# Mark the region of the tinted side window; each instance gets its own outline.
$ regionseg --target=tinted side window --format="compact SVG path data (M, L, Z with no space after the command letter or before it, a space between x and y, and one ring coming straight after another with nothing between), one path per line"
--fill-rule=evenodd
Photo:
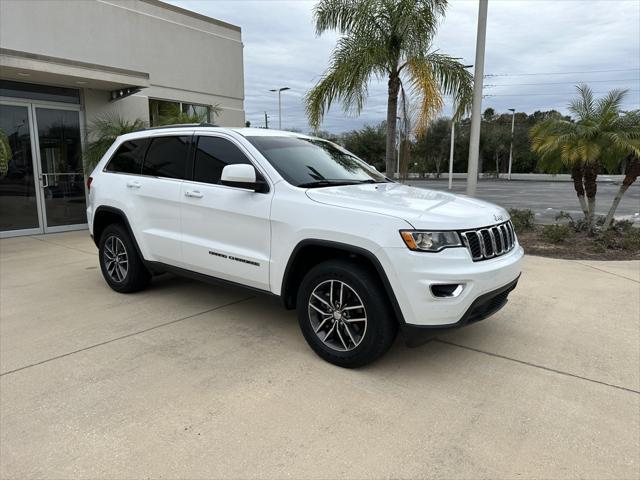
M137 174L141 173L143 158L148 143L148 139L139 139L135 140L124 142L117 150L109 162L106 167L106 171L124 173Z
M170 178L181 179L185 178L189 141L190 137L186 136L164 136L152 138L150 145L143 163L142 173L146 175Z
M201 136L198 140L195 159L194 172L194 181L215 184L219 183L223 167L230 164L250 164L250 162L237 146L225 139L214 137Z

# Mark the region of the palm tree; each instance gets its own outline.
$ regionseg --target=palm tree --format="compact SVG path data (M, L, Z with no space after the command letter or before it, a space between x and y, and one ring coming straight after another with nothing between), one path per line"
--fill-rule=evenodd
M100 160L118 136L137 131L145 129L147 124L141 119L137 119L130 121L123 118L117 114L109 114L96 118L90 125L87 132L87 146L84 153L85 172L90 172Z
M624 194L628 189L637 179L640 175L640 157L636 154L630 154L626 160L625 176L613 201L609 211L606 217L603 225L603 229L608 229L611 225L617 208Z
M325 113L336 99L342 102L345 113L359 114L365 104L370 78L385 79L388 83L386 154L386 175L391 176L394 169L397 112L399 95L403 92L416 98L418 114L415 124L417 132L424 132L429 121L441 110L443 103L442 96L451 94L459 108L458 117L468 108L472 94L472 76L457 59L433 50L432 44L439 22L443 18L448 2L443 0L320 0L314 10L317 35L329 30L336 30L342 35L333 51L329 67L320 80L306 96L306 110L312 128L318 128Z
M538 123L530 131L532 150L540 155L541 167L549 171L558 171L563 165L570 170L577 196L589 226L592 227L595 210L595 198L597 191L597 174L603 166L613 171L629 153L640 154L640 126L633 120L633 116L621 114L621 105L628 90L613 90L603 97L596 100L591 89L584 84L577 87L579 97L570 102L569 109L574 118L568 119L556 116Z

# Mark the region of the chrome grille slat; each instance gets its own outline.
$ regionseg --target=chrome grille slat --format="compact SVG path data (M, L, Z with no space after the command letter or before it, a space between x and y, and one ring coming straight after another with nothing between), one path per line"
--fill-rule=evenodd
M515 233L511 222L507 221L493 226L460 232L464 244L470 253L473 261L482 261L501 256L509 252L515 247L516 241Z

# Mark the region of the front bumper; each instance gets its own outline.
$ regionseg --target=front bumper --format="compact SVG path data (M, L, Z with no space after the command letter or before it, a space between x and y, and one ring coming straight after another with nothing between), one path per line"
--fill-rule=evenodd
M468 309L460 320L454 324L445 326L423 326L404 324L401 326L404 335L406 344L410 347L419 346L439 335L464 326L483 320L496 313L506 305L509 293L516 288L519 278L502 287L482 295L475 300Z
M400 311L400 322L404 328L416 327L423 328L453 328L469 323L470 314L481 299L489 298L491 294L516 282L521 272L522 248L517 244L510 253L484 261L473 262L467 248L451 248L435 254L420 252L412 252L405 248L386 248L379 252ZM432 294L431 287L439 284L460 284L464 286L461 293L454 297L439 298Z

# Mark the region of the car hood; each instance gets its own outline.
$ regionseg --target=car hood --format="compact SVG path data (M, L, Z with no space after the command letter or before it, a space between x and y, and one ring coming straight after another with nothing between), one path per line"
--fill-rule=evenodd
M308 189L306 193L311 200L330 205L391 216L403 219L417 229L436 229L449 230L468 229L491 225L508 220L510 216L502 207L470 197L432 190L412 187L397 183L370 184L342 186Z

